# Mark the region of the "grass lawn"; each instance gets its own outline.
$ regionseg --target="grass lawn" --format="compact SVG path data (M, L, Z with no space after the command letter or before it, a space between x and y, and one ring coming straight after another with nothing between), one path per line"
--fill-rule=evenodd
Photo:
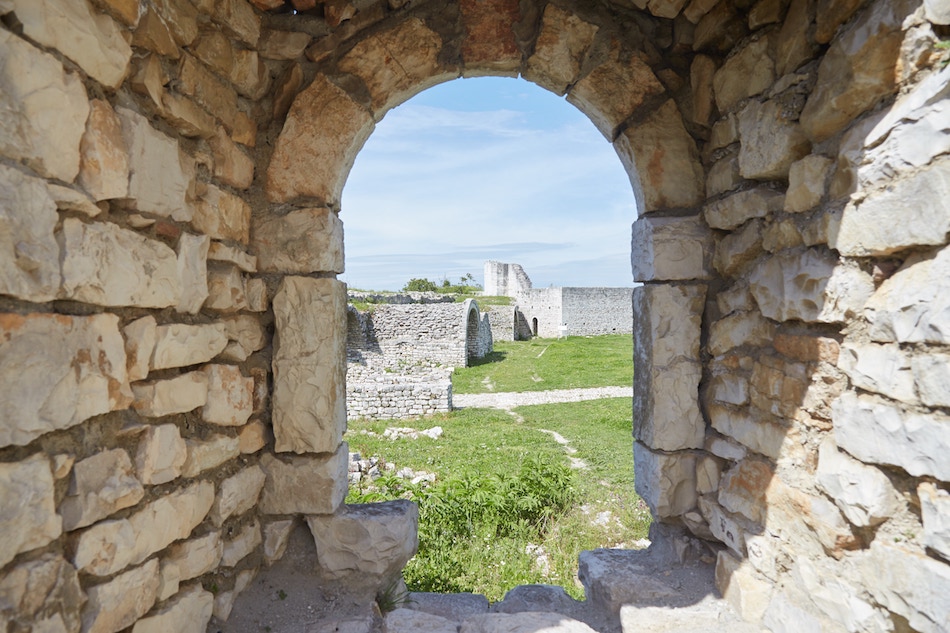
M455 369L452 379L454 393L514 392L609 386L624 386L632 384L632 336L628 334L590 337L569 337L562 339L532 339L528 341L499 341L494 344L494 352L469 367Z

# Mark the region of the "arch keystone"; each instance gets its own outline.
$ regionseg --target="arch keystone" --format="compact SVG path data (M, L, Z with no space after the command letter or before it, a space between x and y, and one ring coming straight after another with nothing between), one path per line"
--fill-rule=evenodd
M459 5L466 37L462 44L461 52L467 75L486 74L516 75L521 64L521 53L513 26L523 20L519 0L459 0Z

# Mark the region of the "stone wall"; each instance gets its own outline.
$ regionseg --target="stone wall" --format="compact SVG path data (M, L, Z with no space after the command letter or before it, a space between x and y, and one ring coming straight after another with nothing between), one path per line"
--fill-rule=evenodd
M631 334L633 319L632 306L632 288L566 287L562 289L562 320L568 327L568 334L577 336L611 334Z
M634 448L637 489L653 510L656 544L707 543L718 557L718 586L745 616L772 631L941 631L950 629L948 358L948 148L946 51L938 45L950 13L940 0L603 0L291 1L273 0L0 0L0 367L4 421L0 426L0 617L11 631L202 630L213 614L222 619L261 566L278 558L293 523L306 516L322 560L348 560L334 535L346 530L345 359L346 319L340 193L356 154L386 111L433 84L463 76L519 74L580 108L614 148L629 174L639 216L633 227L635 365ZM391 519L411 540L410 511L396 508ZM362 562L326 571L332 579L363 572Z
M520 264L512 264L495 261L486 261L484 265L484 295L489 296L516 296L519 292L532 288L532 282Z

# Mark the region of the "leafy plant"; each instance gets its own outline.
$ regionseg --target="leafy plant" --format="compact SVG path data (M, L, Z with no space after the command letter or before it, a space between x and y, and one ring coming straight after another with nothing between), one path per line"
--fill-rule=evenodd
M403 286L402 291L407 292L413 291L422 292L436 292L439 290L439 286L434 282L426 278L412 278Z

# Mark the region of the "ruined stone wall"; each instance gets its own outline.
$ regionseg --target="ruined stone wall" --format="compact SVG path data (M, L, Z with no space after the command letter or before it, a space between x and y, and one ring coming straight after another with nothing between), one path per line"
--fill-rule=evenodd
M404 419L450 412L452 408L451 369L442 372L434 371L405 375L375 371L367 371L357 367L351 367L347 374L347 387L346 398L348 419Z
M484 295L489 296L516 296L520 292L532 288L532 283L520 264L512 264L493 261L487 261L484 265Z
M632 310L632 288L562 287L562 320L568 327L568 335L579 335L628 334L632 332L633 315Z
M562 297L561 288L534 288L519 293L516 297L516 304L518 309L524 316L533 334L540 337L549 338L557 338L562 324Z

